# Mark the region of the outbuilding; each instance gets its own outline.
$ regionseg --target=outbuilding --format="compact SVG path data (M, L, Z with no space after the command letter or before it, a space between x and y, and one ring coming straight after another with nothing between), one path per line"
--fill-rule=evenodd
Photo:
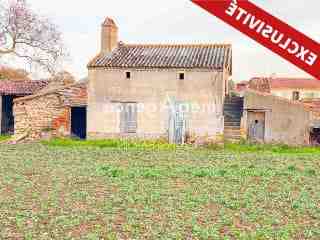
M35 140L56 137L75 137L81 139L86 139L86 125L87 87L86 81L81 83L78 83L45 90L33 95L17 99L14 100L14 108L13 113L15 121L14 127L15 133L15 137L19 139L30 140Z
M46 87L50 82L46 80L38 80L40 81L32 80L34 81L28 80L18 80L14 81L10 80L0 80L0 131L1 135L10 135L14 133L14 121L15 123L13 112L13 103L14 99L31 95L41 90Z
M249 89L245 94L244 99L243 128L245 131L249 140L264 143L278 143L292 145L320 145L320 112L315 110L311 106L267 93L257 92Z

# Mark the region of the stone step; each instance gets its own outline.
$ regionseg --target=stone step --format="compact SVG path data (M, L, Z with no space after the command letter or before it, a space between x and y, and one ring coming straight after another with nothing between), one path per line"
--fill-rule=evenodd
M234 126L230 127L226 127L224 128L224 132L231 133L240 133L240 127L238 126Z
M232 111L224 111L224 114L229 115L239 115L239 116L243 115L242 112Z
M224 113L229 114L233 113L236 114L242 115L243 114L243 110L241 109L237 109L225 108L224 111Z
M240 130L236 131L225 130L224 133L225 136L241 136L241 131Z
M241 140L241 138L227 138L229 139L225 138L226 141L232 143L239 143Z
M224 139L228 139L226 140L231 139L240 139L243 137L240 135L232 135L224 134Z
M240 124L241 123L241 119L240 118L238 119L227 119L225 116L224 123L225 125L229 125Z
M224 102L225 104L230 103L242 104L245 102L242 100L230 100L226 99Z
M239 126L237 125L235 126L224 126L224 130L227 131L225 130L229 130L232 131L230 130L236 131L234 130L239 131L240 131L240 127L241 128L239 124Z
M222 111L226 114L233 115L242 115L242 112L240 111Z
M239 116L226 116L225 114L224 119L224 121L227 122L241 122L241 118L243 117Z
M224 109L229 108L239 109L243 109L243 105L237 104L225 104L224 107Z
M240 136L231 136L233 137L224 136L224 139L228 141L235 141L233 140L238 141L239 141L243 138Z
M224 107L243 107L243 104L239 103L226 103L225 102Z
M238 110L243 110L243 106L241 105L225 105L223 109Z
M235 117L240 117L244 114L237 112L224 112L225 117L226 116Z
M245 103L242 101L225 101L224 104L226 105L230 104L231 105L242 105Z
M224 125L225 128L232 127L239 127L240 129L241 123L239 122L225 122Z
M242 97L227 97L226 96L225 101L238 101L236 100L241 101L242 101L245 99Z
M224 133L224 137L227 138L241 138L241 134L236 134Z

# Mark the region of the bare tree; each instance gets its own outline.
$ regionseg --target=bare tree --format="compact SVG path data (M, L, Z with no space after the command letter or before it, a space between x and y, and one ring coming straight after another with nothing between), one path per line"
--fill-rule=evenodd
M0 57L10 55L23 59L32 66L39 66L44 70L52 74L56 73L58 66L63 58L66 56L63 44L61 32L58 29L56 25L52 23L49 19L41 16L33 11L27 4L25 0L0 0Z

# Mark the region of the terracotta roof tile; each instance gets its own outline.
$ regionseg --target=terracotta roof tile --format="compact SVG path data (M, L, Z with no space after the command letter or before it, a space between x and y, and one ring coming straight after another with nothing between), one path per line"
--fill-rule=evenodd
M256 87L253 87L254 89L267 88L270 90L281 89L320 89L320 81L315 79L303 78L274 78L258 77L250 80L250 84Z
M16 81L4 80L0 80L0 95L15 95L24 96L33 94L39 91L45 87L49 84L48 80L37 80L30 81L22 80Z
M225 44L200 44L188 45L180 44L176 45L168 44L127 44L119 43L118 47L115 50L108 54L100 54L93 59L88 65L89 68L98 67L123 68L199 68L219 70L223 69L227 65L229 65L231 70L232 58L232 49L231 45Z

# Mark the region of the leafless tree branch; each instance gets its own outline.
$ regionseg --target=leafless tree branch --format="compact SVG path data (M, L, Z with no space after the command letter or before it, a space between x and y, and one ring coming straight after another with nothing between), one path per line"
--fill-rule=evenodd
M55 74L59 69L60 60L67 56L62 39L62 35L57 26L51 22L48 18L43 17L36 13L27 5L26 0L11 0L9 3L8 0L0 0L0 56L11 55L24 59L30 64L35 64L51 74Z

